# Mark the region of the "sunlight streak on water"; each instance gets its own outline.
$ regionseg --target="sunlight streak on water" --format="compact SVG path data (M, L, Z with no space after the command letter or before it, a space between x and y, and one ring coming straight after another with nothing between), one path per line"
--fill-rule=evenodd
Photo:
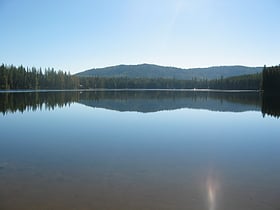
M209 175L207 178L207 189L208 205L208 209L211 210L216 210L217 208L216 209L217 196L218 182L216 178L214 177L212 176L214 175Z

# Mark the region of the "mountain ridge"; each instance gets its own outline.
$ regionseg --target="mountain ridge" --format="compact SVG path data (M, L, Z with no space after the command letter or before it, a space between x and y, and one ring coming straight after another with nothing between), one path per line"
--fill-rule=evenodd
M260 73L264 67L251 67L239 65L227 66L216 66L201 68L190 68L186 69L182 68L167 66L162 66L154 64L149 64L145 63L143 64L131 65L127 65L123 64L101 68L95 68L83 71L76 74L77 76L84 77L93 77L91 76L100 77L116 77L139 78L154 78L177 79L187 80L196 79L215 79L223 77L225 78L229 77Z

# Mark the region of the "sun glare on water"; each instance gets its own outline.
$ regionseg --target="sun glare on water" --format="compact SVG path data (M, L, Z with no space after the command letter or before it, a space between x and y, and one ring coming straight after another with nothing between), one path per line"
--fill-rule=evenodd
M208 205L208 209L211 210L217 210L216 208L217 196L217 192L218 184L216 180L217 179L215 179L211 176L210 175L207 179L207 189Z

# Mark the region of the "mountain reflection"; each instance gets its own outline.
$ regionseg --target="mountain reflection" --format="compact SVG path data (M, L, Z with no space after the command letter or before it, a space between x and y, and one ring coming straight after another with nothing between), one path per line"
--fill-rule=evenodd
M261 102L259 94L254 92L246 93L205 92L195 91L139 91L111 92L86 92L81 95L79 102L90 107L103 108L119 111L133 111L146 113L167 110L172 110L184 108L205 109L215 111L225 111L236 112L249 111L253 110L256 111L260 110L260 106Z
M238 112L251 111L261 111L261 107L263 103L263 111L268 110L267 104L263 102L259 93L255 92L217 92L195 91L128 91L72 91L50 92L4 92L0 93L0 112L3 114L17 112L17 111L22 112L32 110L32 111L44 109L48 109L51 110L57 107L63 107L73 103L77 103L96 108L101 108L119 111L132 111L146 113L167 110L172 110L184 108L201 109L216 111Z

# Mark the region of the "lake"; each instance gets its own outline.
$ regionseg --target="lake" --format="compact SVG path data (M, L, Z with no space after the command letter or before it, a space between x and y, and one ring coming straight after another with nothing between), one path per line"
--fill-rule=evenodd
M279 102L274 103L257 92L172 91L140 91L125 90L119 91L13 92L0 92L0 126L1 130L0 147L0 210L87 210L91 209L106 210L176 210L280 210L280 139Z

